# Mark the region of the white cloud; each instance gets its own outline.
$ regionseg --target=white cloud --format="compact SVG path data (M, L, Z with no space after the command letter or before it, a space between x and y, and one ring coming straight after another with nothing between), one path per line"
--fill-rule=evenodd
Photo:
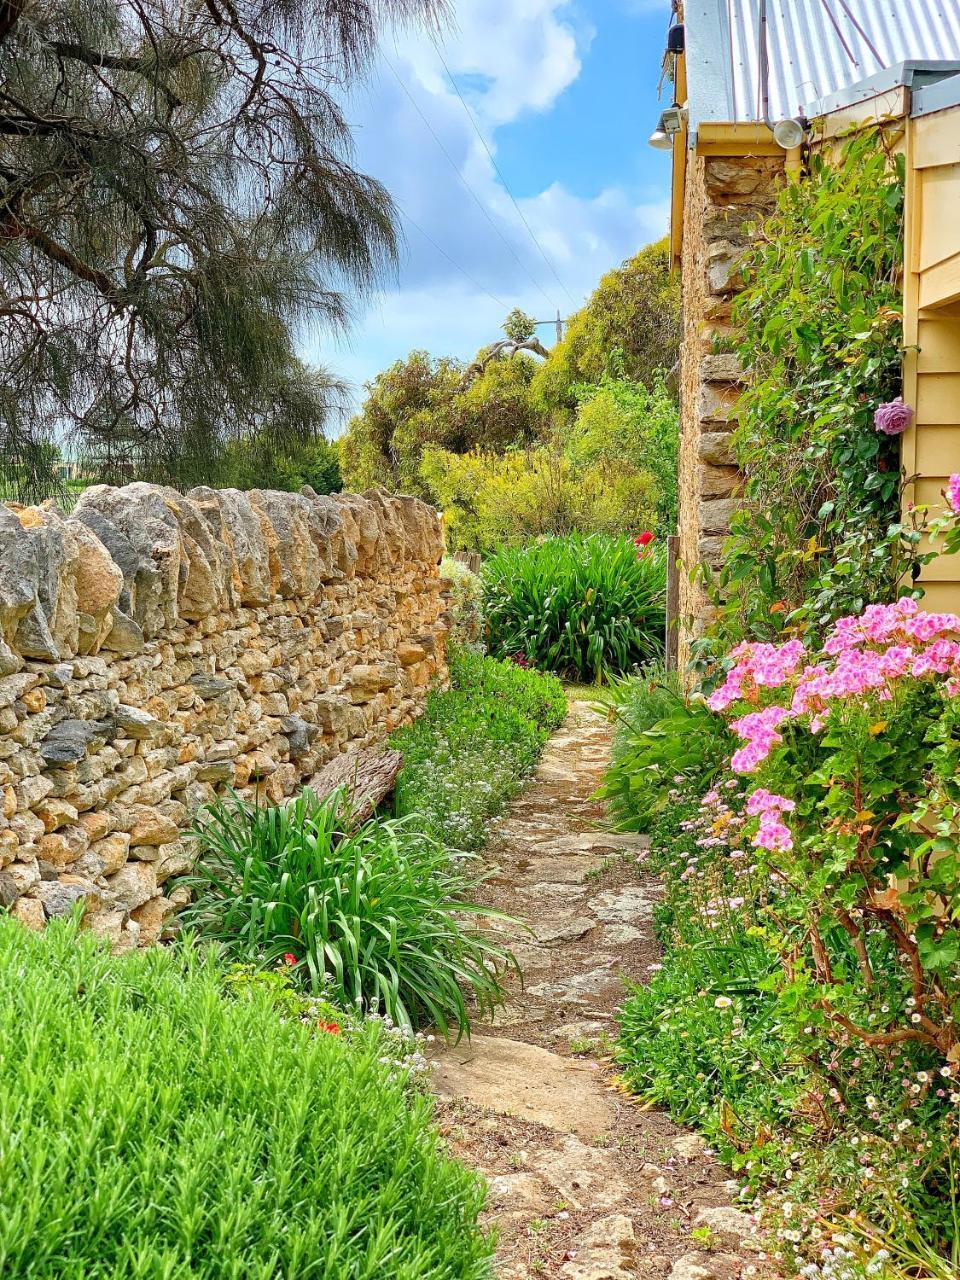
M359 387L379 370L416 347L467 358L497 334L505 312L515 305L546 319L559 307L566 314L585 299L602 273L666 231L667 201L663 191L633 192L613 186L585 198L556 183L518 204L566 289L559 288L497 176L489 156L449 82L431 39L423 34L400 37L350 104L359 166L385 182L406 218L405 243L397 279L358 319L347 350L309 343L305 355L328 364ZM495 155L497 130L529 112L546 112L575 80L594 32L570 0L459 0L457 28L442 40L443 55Z

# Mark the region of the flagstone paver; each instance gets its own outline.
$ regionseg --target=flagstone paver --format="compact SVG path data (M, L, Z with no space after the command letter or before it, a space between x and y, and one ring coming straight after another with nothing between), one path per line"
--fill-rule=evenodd
M625 980L643 982L658 955L652 917L660 886L644 869L645 837L606 830L604 807L595 797L609 754L611 730L605 718L587 703L574 701L564 727L550 740L534 780L493 827L485 856L493 871L481 899L514 916L514 922L495 926L522 963L524 984L514 983L507 1007L468 1041L434 1047L434 1079L443 1130L454 1153L483 1172L491 1185L487 1216L499 1232L499 1280L731 1280L771 1274L755 1240L752 1220L733 1204L737 1189L698 1136L674 1126L665 1115L623 1094L610 1055ZM719 1227L690 1236L694 1225Z

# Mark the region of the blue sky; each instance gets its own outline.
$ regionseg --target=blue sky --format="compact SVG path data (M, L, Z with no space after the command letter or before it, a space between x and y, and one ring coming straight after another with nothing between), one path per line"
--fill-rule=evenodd
M404 237L400 266L373 296L358 304L347 340L310 339L304 353L347 379L360 399L363 382L415 347L466 358L497 336L506 311L517 305L541 318L580 306L602 273L666 231L670 154L652 150L645 142L658 117L657 86L669 12L669 0L457 0L454 24L434 41L422 32L400 32L384 41L383 53L349 103L359 166L385 183L401 207ZM451 85L444 61L477 123L482 140ZM505 188L486 148L492 153L510 191Z

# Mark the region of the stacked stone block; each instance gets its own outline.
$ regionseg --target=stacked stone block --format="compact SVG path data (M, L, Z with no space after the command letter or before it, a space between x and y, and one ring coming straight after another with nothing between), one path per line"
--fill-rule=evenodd
M742 373L737 356L724 350L732 335L731 316L732 302L743 285L739 264L751 237L751 227L772 208L777 184L783 177L783 159L778 156L690 156L685 196L682 281L684 320L681 369L680 514L680 627L678 660L682 670L689 660L691 645L711 619L700 581L701 565L716 571L721 565L723 548L744 482L732 449L731 434L736 425Z
M87 489L69 518L53 507L0 506L0 902L25 924L38 928L83 900L85 925L120 947L154 942L183 896L165 888L197 858L197 841L189 832L198 810L230 786L247 799L273 804L287 798L338 752L374 744L419 713L431 685L446 678L447 598L439 571L443 536L437 512L418 500L372 491L362 496L199 489L187 493L140 483Z

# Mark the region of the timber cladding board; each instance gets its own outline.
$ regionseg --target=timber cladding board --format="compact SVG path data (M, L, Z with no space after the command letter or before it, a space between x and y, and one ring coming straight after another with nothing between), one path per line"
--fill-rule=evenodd
M922 273L935 265L955 256L960 250L960 163L926 169L921 175L919 268Z
M917 340L918 349L916 361L916 371L918 375L952 373L960 367L960 318L939 313L920 316ZM960 421L960 410L958 410L958 421Z
M943 492L948 482L948 476L938 476L920 475L913 486L913 500L916 504L928 508L932 515L942 514L945 508L945 502Z
M956 581L942 582L936 582L932 581L925 585L925 594L921 603L921 608L935 612L956 612L958 601L958 587Z
M922 433L925 427L942 425L947 426L956 425L960 419L960 372L952 373L926 374L918 377L916 410L917 430ZM960 457L954 459L952 470L960 470Z
M951 108L913 121L912 164L914 169L922 170L960 163L960 132L957 108Z
M921 309L934 309L960 301L960 245L957 251L951 256L922 271L919 280L919 305Z
M916 433L916 442L914 467L916 472L925 477L936 476L960 469L960 421L955 425L938 424L922 426ZM956 410L956 417L960 420L960 404Z

